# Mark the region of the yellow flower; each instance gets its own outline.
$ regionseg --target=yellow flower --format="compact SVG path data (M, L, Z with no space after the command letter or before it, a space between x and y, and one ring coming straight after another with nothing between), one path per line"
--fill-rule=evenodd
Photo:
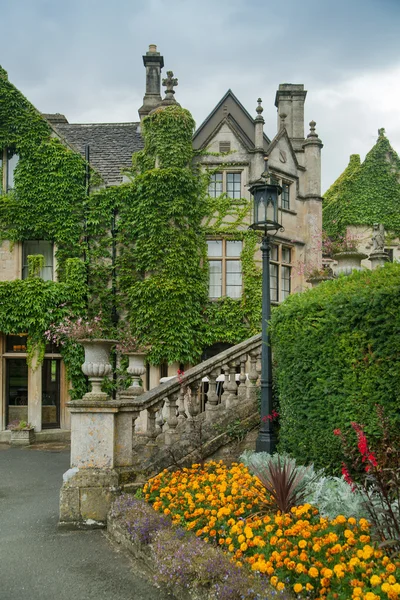
M306 547L307 546L307 542L303 539L298 542L298 546L302 549Z
M302 591L303 587L304 586L300 583L295 583L297 584L294 584L293 588L295 593L298 593Z
M314 567L310 567L308 571L308 575L311 577L315 578L318 577L319 572L317 571L319 570Z
M238 537L238 541L240 544L244 542L246 538L245 537L243 534L240 534Z
M277 589L277 590L281 591L281 590L285 589L285 584L281 582L279 582L276 587Z
M357 598L362 596L362 588L357 586L353 590L353 598Z
M372 586L377 586L381 584L382 582L381 578L377 575L372 575L371 579L370 577L370 582Z
M274 576L272 576L270 580L271 585L275 587L277 585L278 581L278 577Z
M248 548L248 547L247 543L243 542L240 547L240 549L243 551L241 552L245 552Z
M244 533L247 539L250 539L254 537L253 531L252 531L251 527L247 526L246 526L244 530Z

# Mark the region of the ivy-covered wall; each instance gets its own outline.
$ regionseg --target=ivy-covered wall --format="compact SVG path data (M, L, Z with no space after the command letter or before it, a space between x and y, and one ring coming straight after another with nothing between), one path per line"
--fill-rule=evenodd
M386 230L396 235L400 235L400 159L391 146L385 134L384 129L380 129L377 142L361 164L359 155L352 155L348 166L342 174L325 194L323 204L323 226L328 235L336 237L345 233L347 226L363 225L372 227L374 223L382 223Z
M40 344L47 326L68 312L96 314L100 311L111 332L116 314L128 320L135 335L145 344L151 344L150 362L196 362L204 348L216 342L237 343L258 331L261 313L261 272L254 260L258 234L246 229L250 205L248 200L233 201L223 196L217 199L210 199L206 194L208 177L193 160L192 137L195 124L189 112L177 106L155 111L143 121L144 150L134 155L130 182L117 187L101 188L100 177L91 172L92 192L86 195L85 160L59 139L43 117L8 80L5 72L0 70L0 149L11 148L19 155L14 190L0 196L0 234L2 239L17 243L30 239L48 240L55 243L59 282L42 282L38 279L0 283L0 295L15 305L9 316L0 314L0 331L7 333L27 332L35 344ZM244 293L240 300L225 298L215 302L208 301L208 265L206 255L206 235L215 235L244 240L242 254ZM82 391L79 350L71 346L62 351L75 387ZM79 293L71 288L71 278L67 279L68 258L81 259Z

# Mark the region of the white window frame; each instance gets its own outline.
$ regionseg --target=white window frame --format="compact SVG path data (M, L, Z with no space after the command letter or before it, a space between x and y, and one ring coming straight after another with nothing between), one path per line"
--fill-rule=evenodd
M243 292L243 281L242 272L241 253L243 249L243 244L242 240L238 240L222 238L209 238L207 242L222 242L221 247L221 256L208 256L208 260L209 264L215 262L221 263L221 293L218 295L210 295L211 281L211 275L209 278L209 300L216 300L222 297L229 297L240 300ZM240 278L241 282L240 285L231 285L232 288L236 288L240 287L240 291L239 295L228 295L227 290L230 285L226 282L229 278L228 263L240 263ZM235 256L228 254L227 245L230 242L241 243L240 252Z

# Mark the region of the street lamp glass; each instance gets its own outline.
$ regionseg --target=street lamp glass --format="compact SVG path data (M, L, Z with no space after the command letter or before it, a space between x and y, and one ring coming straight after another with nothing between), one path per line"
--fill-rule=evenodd
M280 186L276 184L256 182L250 189L250 191L254 197L254 214L252 227L255 229L269 230L270 229L278 229L281 227L278 221L278 197L281 191Z

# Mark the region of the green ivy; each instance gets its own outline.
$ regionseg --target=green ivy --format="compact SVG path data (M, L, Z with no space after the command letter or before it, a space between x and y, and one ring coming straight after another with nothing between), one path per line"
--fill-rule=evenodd
M129 184L99 189L101 181L97 173L91 172L92 192L87 196L84 159L56 136L45 119L8 80L6 72L0 68L0 149L11 148L20 156L15 172L15 190L0 196L0 236L16 243L31 239L47 240L55 243L59 282L44 282L34 277L22 282L7 282L0 284L0 297L14 298L3 306L10 315L0 314L0 330L6 333L29 332L30 356L36 348L43 348L43 335L50 323L59 320L72 309L78 314L102 312L103 319L112 328L116 311L125 317L141 342L152 345L150 362L196 362L206 346L219 342L237 343L259 330L261 310L261 271L253 259L259 235L248 230L249 200L231 200L224 195L216 199L209 198L206 192L209 176L194 159L197 154L192 147L194 122L189 112L177 106L156 110L142 122L145 150L134 154ZM208 300L208 264L206 250L207 234L243 240L242 258L244 293L240 300L224 298L215 303ZM76 395L82 393L81 348L67 342L62 352ZM74 276L79 283L76 291L72 286ZM82 262L69 263L71 257L79 258ZM78 263L79 273L71 273Z
M323 226L328 235L334 238L345 233L347 225L363 225L372 227L374 223L383 223L386 230L400 235L400 160L385 135L384 129L381 129L376 143L361 165L359 155L351 155L348 167L326 193L324 197L323 208Z
M281 415L280 450L288 452L303 464L314 462L317 467L325 467L337 473L343 459L339 442L332 432L337 428L347 431L352 420L364 425L366 433L372 438L378 434L375 404L380 403L394 424L400 425L399 403L400 399L400 350L398 341L400 332L400 264L389 264L373 271L355 272L350 276L327 282L312 290L291 296L273 311L271 325Z

